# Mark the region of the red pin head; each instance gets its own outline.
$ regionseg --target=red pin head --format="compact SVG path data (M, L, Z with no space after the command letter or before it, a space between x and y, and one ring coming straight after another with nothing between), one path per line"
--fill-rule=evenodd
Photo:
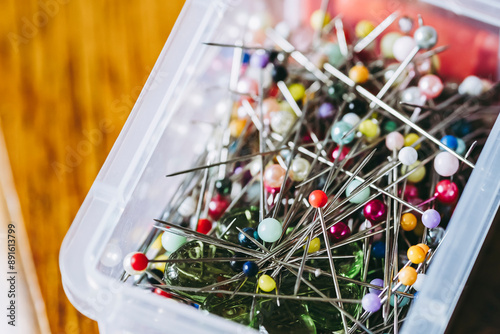
M212 228L212 224L210 220L206 219L200 219L198 222L197 228L196 231L203 234L208 234Z
M142 253L136 253L131 256L130 263L132 269L136 271L144 271L147 267L149 262L147 257Z
M458 198L459 194L459 191L457 185L449 180L443 180L438 183L437 184L435 188L435 196L438 200L439 201L444 204L451 204L456 202Z
M155 288L154 291L155 294L160 295L167 298L172 298L172 295L169 293L159 288Z
M320 190L314 190L309 196L309 204L315 208L321 208L325 206L327 204L328 200L326 193Z

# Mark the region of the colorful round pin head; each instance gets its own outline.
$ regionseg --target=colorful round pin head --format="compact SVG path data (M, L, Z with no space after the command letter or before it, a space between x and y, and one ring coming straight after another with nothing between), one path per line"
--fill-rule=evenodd
M252 55L250 59L250 66L257 68L264 68L269 64L270 58L269 53L264 50L256 50Z
M353 99L347 103L346 108L346 113L352 112L357 114L360 115L364 116L368 109L368 104L364 100L357 98Z
M398 132L391 132L386 136L385 143L387 148L391 151L396 150L400 150L404 145L404 139L403 135Z
M424 252L426 255L429 252L430 248L430 247L423 243L420 243L416 245L421 248Z
M402 215L401 220L401 228L405 231L412 231L417 225L417 219L414 214L410 213L406 213Z
M375 26L371 21L367 20L361 20L356 24L355 29L355 33L358 38L363 38L369 35L375 28Z
M419 264L423 262L424 261L426 257L426 253L421 247L417 245L418 246L412 246L408 249L407 254L408 258L411 262L415 264Z
M166 298L173 298L173 295L164 290L160 288L155 288L153 291L155 294Z
M361 65L354 65L349 71L349 78L358 84L362 84L367 82L370 74L368 69L365 66Z
M329 63L336 67L338 67L342 65L346 59L342 52L338 43L326 43L326 44L323 48L324 53L325 53L328 58Z
M328 197L324 191L320 190L315 190L310 193L309 198L309 202L312 207L316 208L320 208L324 207L327 203L328 201Z
M271 113L270 124L273 131L279 134L284 134L288 132L293 125L296 119L295 115L291 112L287 110L282 110Z
M274 188L280 188L285 179L285 175L286 173L285 169L278 164L274 164L267 167L264 172L264 184L269 187Z
M456 150L458 146L458 141L456 137L451 135L446 135L441 138L441 142L448 147L453 150ZM445 150L442 148L440 148L440 150Z
M236 272L242 272L245 261L235 259L229 261L229 264L232 270ZM242 253L235 253L234 258L240 258L246 256Z
M464 155L466 152L466 145L462 138L456 138L457 142L457 146L455 150L456 153L460 155Z
M370 282L371 285L378 286L382 288L383 288L384 284L384 280L379 278L376 278L371 281ZM369 288L369 292L377 294L381 292L381 288L380 290L372 288Z
M441 218L439 212L433 209L427 209L422 216L422 222L427 228L432 229L436 227L440 224Z
M406 135L404 139L404 146L413 146L414 143L420 138L417 134L413 133L410 133ZM416 151L417 150L421 148L420 144L419 144L415 146Z
M438 38L437 32L433 27L429 26L421 26L415 30L414 35L413 37L415 41L417 46L422 49L430 49L436 45Z
M318 109L318 114L319 118L325 119L330 118L334 116L336 112L336 108L332 104L328 102L325 102L321 104Z
M426 240L430 247L437 247L441 242L446 234L445 230L441 227L437 227L428 231L428 232Z
M376 137L380 134L380 129L377 123L372 119L367 119L362 122L359 126L359 131L369 139L372 139Z
M305 95L305 86L299 83L294 83L288 87L290 93L292 97L295 101L299 101L303 99Z
M345 87L342 83L338 82L336 82L329 86L327 90L328 95L333 99L337 100L343 97L341 96L346 92L346 88Z
M393 293L391 296L390 300L390 304L393 308L397 297L398 303L398 307L403 307L407 305L411 300L411 298L407 297L401 297ZM406 288L404 285L402 285L396 290L399 292L405 292Z
M385 58L392 59L394 58L393 49L395 41L401 37L403 36L398 32L389 32L382 37L380 44L381 53Z
M272 70L271 73L272 79L274 82L278 82L283 81L288 77L288 71L285 66L281 65L274 65Z
M353 133L350 134L345 137L343 136L346 134L352 129L351 125L343 121L339 121L334 124L334 125L331 130L331 136L333 141L338 144L342 144L345 145L351 143L354 138L355 134Z
M183 245L187 242L187 238L169 231L164 231L162 235L162 245L165 250L169 252L174 252Z
M342 121L343 121L351 125L352 127L358 124L360 120L360 117L356 114L352 112L346 114L342 117Z
M216 221L221 218L223 214L224 214L230 203L228 199L224 196L217 194L217 195L213 197L208 206L209 207L208 211L209 217Z
M271 276L267 275L263 274L265 275L261 275L258 280L258 285L260 289L266 292L269 292L275 289L276 287L276 283L274 279Z
M369 187L367 187L350 199L350 202L353 203L358 204L363 202L367 200L370 195L370 191ZM346 196L349 197L354 190L362 184L362 182L358 180L352 180L346 188Z
M281 236L282 232L282 224L277 220L273 218L266 218L259 223L257 231L259 236L263 241L268 242L274 242L278 240Z
M210 220L206 219L200 219L197 226L196 231L203 234L207 234L211 231L212 227L212 223Z
M194 214L196 210L196 205L197 205L196 201L193 197L189 196L185 198L181 204L178 209L178 213L182 216L184 217L188 217Z
M483 89L483 84L481 79L476 76L467 76L462 82L459 86L458 91L460 94L465 95L478 96L482 93Z
M406 286L410 286L414 284L417 278L417 273L415 269L415 268L408 266L403 268L399 271L399 275L398 278L401 283Z
M377 241L372 244L372 253L373 257L378 258L384 258L385 254L385 242L381 241Z
M320 250L321 248L321 242L319 238L315 238L310 241L308 250L306 251L309 253L314 253ZM305 249L305 246L304 247Z
M215 188L218 193L223 196L226 196L230 194L231 192L232 187L232 183L230 179L226 177L227 178L218 179L215 183Z
M392 52L393 54L395 59L401 62L407 57L416 46L416 41L412 38L409 36L403 36L399 38L393 43L393 47Z
M408 181L415 183L421 182L425 177L426 175L426 170L424 166L417 167L422 163L418 159L415 163L407 167L406 172L412 171L412 173L407 177Z
M440 78L435 75L428 74L419 79L418 86L421 92L425 97L429 99L433 99L439 96L443 90L444 86Z
M376 293L367 293L362 299L362 306L365 311L370 312L376 312L381 308L381 304L382 304L380 299Z
M446 177L454 175L458 170L459 166L459 162L457 158L448 152L441 152L435 157L434 162L434 168L437 173L442 176Z
M332 152L332 161L335 161L336 159L340 159L338 160L341 161L345 158L346 158L350 151L350 148L347 146L343 146L341 151L340 149L340 146L336 146L334 150Z
M341 241L345 239L350 236L351 232L349 226L342 222L338 222L332 226L328 231L329 231L329 236L332 241L337 242Z
M253 228L247 227L242 230L245 233L239 232L238 236L238 240L241 245L245 247L253 249L257 249L258 247L251 239L247 237L247 235L253 238L255 230Z
M363 214L366 219L375 224L384 221L386 218L387 212L387 208L385 204L385 203L380 200L376 199L373 199L366 204L363 209Z
M424 96L419 88L414 86L412 87L407 88L401 92L401 102L403 102L411 104L420 105L424 103L425 101L425 96Z
M309 173L310 167L311 166L308 160L301 157L296 157L292 162L290 169L290 178L294 181L298 181L298 182L302 181L306 178Z
M456 202L459 196L459 191L457 185L453 182L449 180L442 180L436 184L434 197L435 196L437 200L444 204L451 204Z
M137 252L133 252L131 253L130 253L124 258L123 263L124 270L130 275L137 275L142 273L146 270L149 263L149 261L147 257L146 257L144 253Z
M312 13L312 14L310 18L310 23L311 27L315 30L319 30L329 23L330 19L331 19L329 13L326 12L322 10L317 10Z
M257 264L255 262L251 261L248 261L243 264L242 269L243 273L248 277L252 277L256 276L259 270L259 268Z
M408 16L402 16L398 21L398 25L400 30L404 33L409 33L413 28L413 19Z
M409 166L414 164L418 159L418 154L416 150L412 147L404 147L399 151L398 156L399 161L404 165L405 165Z

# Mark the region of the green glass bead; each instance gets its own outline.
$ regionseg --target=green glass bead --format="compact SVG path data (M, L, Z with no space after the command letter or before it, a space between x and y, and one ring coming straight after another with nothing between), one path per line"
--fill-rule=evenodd
M229 261L225 262L211 262L167 263L164 273L164 279L167 285L189 287L202 287L216 283L221 280L231 278L234 273L231 268ZM194 259L224 257L232 257L234 253L218 247L198 241L192 241L185 244L169 256L169 259ZM191 299L199 303L203 302L207 296L206 294L197 294L193 292L178 291L178 293Z
M256 229L259 223L259 209L256 207L252 207L248 208L237 208L232 210L224 215L220 222L218 226L218 234L220 235L224 233L223 239L234 243L239 244L238 237L239 232L237 229L237 227L241 229L248 227ZM231 226L228 231L229 224ZM233 220L235 220L232 225Z
M301 303L308 311L308 315L314 322L316 330L320 333L328 333L339 330L343 328L340 312L333 306L327 302L313 301L305 301ZM305 277L318 289L329 298L337 298L334 286L331 277L324 275L317 277L312 273ZM357 285L350 283L347 284L339 280L339 284L342 298L347 299L357 299L361 298L361 290ZM296 277L293 275L289 275L283 278L280 289L280 293L285 294L292 295ZM305 284L301 284L298 295L303 296L318 297L318 294ZM360 312L361 308L359 304L345 304L344 307L351 315L355 316ZM311 260L311 265L317 267L317 263L313 264Z
M273 300L264 301L257 304L255 310L255 316L251 324L252 327L261 329L264 328L269 333L312 334L317 334L315 323L309 313L306 304L299 301L289 300L280 300L279 306L274 298Z
M352 243L335 249L331 252L334 256L353 255L355 258L345 259L335 259L334 261L337 273L342 276L350 278L354 278L360 273L363 266L363 252L358 243Z
M390 133L396 131L397 127L397 123L393 121L389 120L385 122L384 121L383 127L383 131L386 133Z
M341 329L343 325L340 314L333 306L328 303L316 301L301 301L280 299L279 307L275 298L266 299L260 297L255 299L253 313L252 310L252 297L237 295L232 297L228 295L209 294L201 307L205 310L233 321L258 329L264 329L269 333L324 333ZM337 273L342 276L352 278L359 276L363 262L363 253L359 243L352 243L331 251L334 256L343 255L354 255L354 258L338 259L334 260ZM336 298L336 294L331 277L324 275L317 277L312 272L303 276L328 297ZM280 294L293 295L296 276L289 272L282 272L280 284ZM342 298L361 299L361 289L357 286L339 281ZM310 260L311 266L322 269L325 273L329 271L328 259ZM240 288L240 292L255 292L256 288L255 279L248 279ZM298 295L305 296L318 297L317 293L305 284L301 284ZM356 316L362 310L358 304L343 305L352 315Z
M305 305L306 305L318 331L322 333L342 330L343 326L341 315L339 311L335 307L328 303L324 302L306 302ZM356 284L345 284L339 283L341 295L343 299L359 299L361 296L361 290ZM355 317L361 310L360 304L348 303L344 304L344 310ZM334 288L327 291L321 291L324 293L330 298L337 298ZM331 278L329 277L329 284L332 285ZM348 324L352 323L349 320Z
M215 188L217 192L218 193L223 196L226 196L230 194L232 189L232 183L230 179L228 178L222 178L224 179L220 179L215 182Z
M345 86L342 83L338 82L336 83L334 83L330 86L329 86L327 91L329 96L334 99L338 99L337 100L341 99L346 90Z
M235 295L232 299L225 295L210 294L201 306L202 309L224 318L244 325L250 325L251 321L250 316L251 312L250 308L252 303L252 299L251 297Z
M274 298L269 299L259 298L255 299L253 317L251 317L252 298L247 296L239 296L237 295L232 298L228 296L223 296L211 295L206 300L202 306L203 309L229 320L258 329L265 329L269 334L277 333L316 334L315 324L305 305L299 301L289 300L280 300L279 306ZM248 284L246 282L243 287Z

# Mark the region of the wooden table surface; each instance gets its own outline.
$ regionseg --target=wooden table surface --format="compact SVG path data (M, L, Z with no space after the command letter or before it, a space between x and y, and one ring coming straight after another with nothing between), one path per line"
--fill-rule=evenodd
M0 69L1 76L0 125L3 129L35 265L38 278L48 314L51 331L58 334L97 333L97 323L79 314L69 302L62 289L58 258L61 242L123 125L183 5L183 0L146 1L44 0L8 0L3 3L0 24ZM101 129L102 136L88 136L95 129Z

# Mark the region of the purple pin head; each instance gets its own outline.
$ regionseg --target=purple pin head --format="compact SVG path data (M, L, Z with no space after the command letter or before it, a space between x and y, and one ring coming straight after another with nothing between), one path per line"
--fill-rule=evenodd
M329 118L334 116L335 110L334 106L330 103L328 102L326 102L321 104L318 110L318 116L321 118Z
M370 312L377 312L381 307L381 301L377 294L373 293L367 293L362 299L362 306L365 311Z
M426 227L431 229L436 227L440 224L441 218L439 212L433 209L427 209L422 216L422 222Z
M384 282L383 280L379 278L375 278L369 283L372 285L373 285L377 286L382 287L384 286ZM369 288L369 292L372 293L377 294L381 291L373 288Z

